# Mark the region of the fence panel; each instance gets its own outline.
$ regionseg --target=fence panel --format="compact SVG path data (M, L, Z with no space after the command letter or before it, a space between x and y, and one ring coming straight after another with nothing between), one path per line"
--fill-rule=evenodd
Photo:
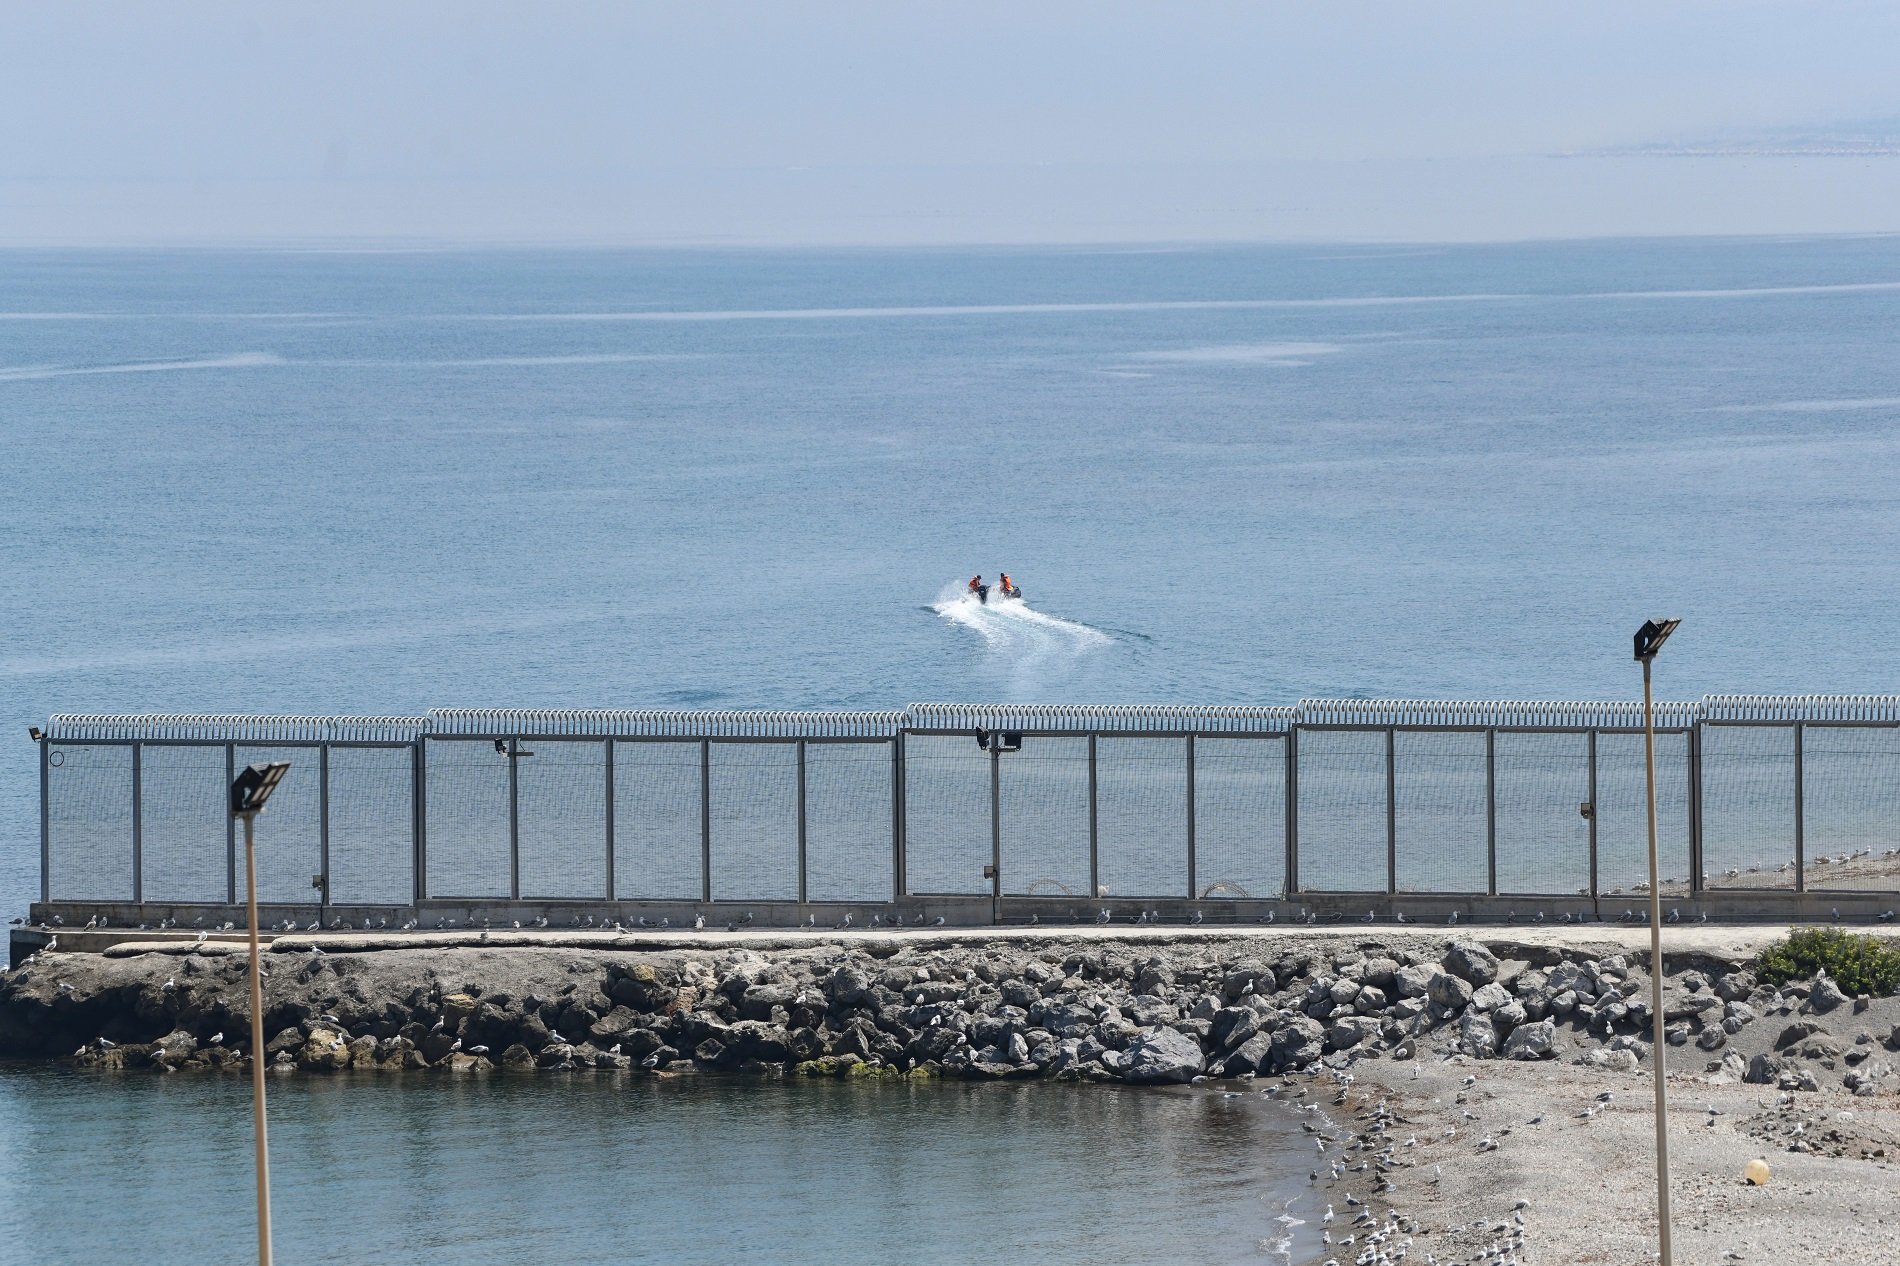
M1810 890L1893 891L1900 888L1900 729L1888 726L1804 726L1802 741L1804 844L1807 886Z
M990 806L990 756L966 735L941 736L911 734L905 739L905 892L913 894L988 894L992 885L981 873L992 857Z
M492 740L450 740L428 739L426 759L426 811L428 827L428 893L431 897L452 898L470 897L505 898L512 895L510 756L496 752Z
M710 807L711 887L713 900L797 900L798 852L797 744L793 742L759 743L732 742L711 744L709 774Z
M607 821L606 742L536 738L522 741L517 774L517 822L521 897L527 898L604 900L606 892Z
M894 746L890 741L867 742L807 742L805 750L807 894L811 901L889 902L893 894Z
M1639 733L1599 733L1597 741L1597 785L1598 891L1606 897L1633 897L1647 892L1647 800L1643 735ZM1690 889L1690 789L1689 736L1684 733L1658 733L1656 739L1659 890L1666 896L1685 896ZM1604 918L1615 920L1616 914L1605 907Z
M1504 731L1495 735L1495 791L1497 886L1500 893L1519 895L1588 895L1590 887L1590 825L1579 809L1589 798L1589 736L1585 733L1525 733Z
M1087 900L1090 894L1089 835L1089 740L1085 737L1057 737L1026 735L1022 750L999 755L999 785L1003 891L1012 895L1069 896Z
M703 841L701 744L697 741L615 741L613 747L614 773L614 833L616 897L620 899L698 900L703 896L702 847Z
M134 817L133 772L134 750L131 744L61 744L50 745L45 757L47 763L48 893L52 901L131 901L134 896Z
M344 905L409 905L415 896L415 765L417 749L411 746L352 746L332 744L328 750L329 798L329 878L331 902Z
M170 745L145 742L140 748L140 798L143 893L146 902L225 903L230 895L231 864L228 809L227 750L223 745Z
M1097 744L1098 871L1101 885L1111 897L1188 897L1186 840L1188 815L1186 739L1178 738L1100 737Z
M1489 889L1487 736L1481 732L1399 732L1394 735L1394 788L1396 800L1396 889L1401 892L1446 893L1486 893Z
M1795 821L1796 817L1795 734L1793 726L1706 725L1702 731L1702 863L1706 888L1795 888Z
M1388 799L1386 731L1302 730L1299 735L1296 774L1298 781L1298 883L1302 889L1321 892L1385 892L1387 888Z
M315 746L236 746L234 754L234 770L252 764L282 761L290 765L255 824L257 893L259 903L317 904L322 894L312 881L322 872L322 748ZM244 898L241 823L238 842L239 898Z
M1221 738L1201 736L1195 742L1195 788L1196 888L1202 897L1277 898L1284 894L1286 849L1286 750L1284 738Z

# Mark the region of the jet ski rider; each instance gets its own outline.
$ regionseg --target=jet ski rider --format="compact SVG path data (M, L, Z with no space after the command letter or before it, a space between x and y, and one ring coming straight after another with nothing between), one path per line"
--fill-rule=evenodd
M980 602L987 604L988 586L983 584L981 574L976 574L970 581L968 585L968 591L978 597Z

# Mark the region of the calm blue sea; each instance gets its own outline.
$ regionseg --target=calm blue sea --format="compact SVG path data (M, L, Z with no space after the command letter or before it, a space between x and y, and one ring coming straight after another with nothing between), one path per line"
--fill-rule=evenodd
M1391 247L596 252L407 250L0 252L0 722L0 904L11 917L37 892L37 783L25 726L54 711L410 712L432 706L892 707L923 700L1286 702L1313 695L1598 698L1636 693L1628 634L1652 613L1686 617L1659 670L1661 694L1900 690L1894 587L1900 519L1900 239L1879 237ZM212 1090L26 1079L0 1092L0 1136L17 1139L48 1111L90 1113L110 1139L127 1111L152 1112L157 1138L221 1110L240 1153L242 1121ZM498 1127L468 1173L598 1171L629 1155L694 1156L689 1126L635 1144L554 1103L543 1117ZM342 1112L327 1175L378 1166L388 1122L367 1098L297 1089L288 1112ZM1009 570L1046 620L1005 620L944 601L964 577ZM16 1150L0 1195L98 1210L82 1172L51 1186ZM514 1105L404 1095L445 1148L467 1147L469 1113ZM880 1112L841 1107L870 1151L845 1163L878 1173ZM872 1221L854 1249L918 1259L914 1243ZM25 1239L40 1260L64 1259L71 1244L37 1214ZM241 1202L239 1158L224 1161L222 1200ZM639 1197L592 1185L590 1206ZM1003 1167L994 1191L1038 1180ZM689 1206L717 1220L725 1196Z

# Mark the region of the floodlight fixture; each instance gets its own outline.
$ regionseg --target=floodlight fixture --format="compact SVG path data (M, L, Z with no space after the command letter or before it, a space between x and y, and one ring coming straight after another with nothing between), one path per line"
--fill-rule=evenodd
M1020 731L1006 731L1001 733L997 740L997 750L1013 752L1022 750L1023 736Z
M1653 659L1669 636L1679 627L1681 620L1676 618L1657 619L1647 620L1634 636L1634 660L1644 662Z
M233 816L248 817L262 811L267 800L290 768L289 762L272 762L249 765L237 775L230 786L230 811Z
M983 727L977 727L974 732L976 741L980 750L990 751L991 737L990 731Z
M32 741L38 743L42 741L45 736L43 731L36 726L29 726L29 734Z
M502 738L494 738L493 743L495 753L506 758L509 754L507 740Z

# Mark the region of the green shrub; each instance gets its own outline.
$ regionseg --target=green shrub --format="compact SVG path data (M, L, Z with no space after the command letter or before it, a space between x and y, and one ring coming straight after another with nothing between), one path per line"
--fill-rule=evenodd
M1831 928L1810 927L1794 929L1784 941L1761 952L1754 965L1760 980L1776 987L1793 980L1804 980L1824 970L1848 996L1863 994L1885 996L1900 992L1900 950L1883 938Z

